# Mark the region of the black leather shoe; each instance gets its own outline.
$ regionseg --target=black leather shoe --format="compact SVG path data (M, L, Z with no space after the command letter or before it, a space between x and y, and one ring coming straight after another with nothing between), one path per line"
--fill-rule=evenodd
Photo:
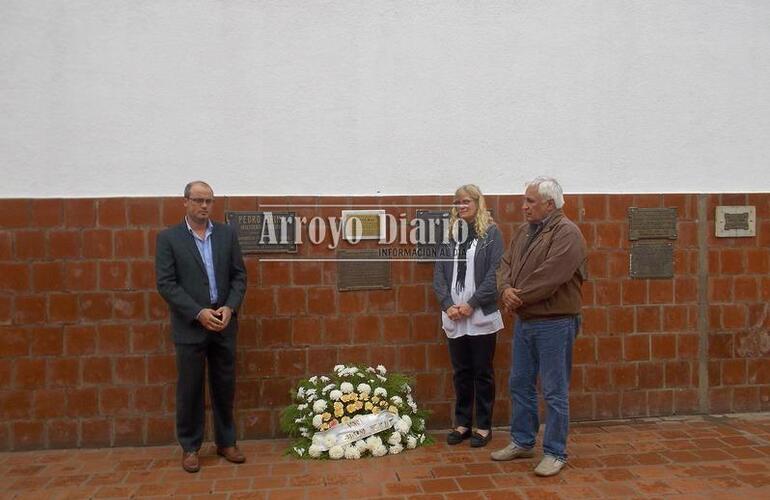
M492 433L490 429L486 436L483 436L475 431L472 435L470 445L472 447L484 447L491 439Z
M471 437L472 432L469 427L465 432L461 433L455 429L450 432L447 436L447 443L450 445L455 445L461 443L462 441Z

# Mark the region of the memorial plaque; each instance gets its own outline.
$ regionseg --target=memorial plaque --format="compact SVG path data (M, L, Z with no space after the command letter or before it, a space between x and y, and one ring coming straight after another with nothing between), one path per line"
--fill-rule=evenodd
M431 262L436 259L437 243L442 241L448 229L450 215L448 210L425 210L421 209L416 211L415 227L417 228L416 235L416 256L419 261Z
M756 210L755 206L718 206L716 209L715 223L717 237L751 237L756 235Z
M295 253L297 249L295 238L295 212L228 212L224 213L226 222L235 229L243 253L267 253L271 252L282 253Z
M675 208L638 208L632 207L628 209L629 227L629 240L634 241L642 239L668 239L673 240L677 239L677 212Z
M630 277L636 279L659 278L673 278L673 243L666 241L637 241L632 244L630 258Z
M341 215L344 229L343 238L349 241L355 241L365 239L384 239L385 235L385 223L383 219L386 213L384 209L377 209L373 210L342 210Z
M726 231L735 230L749 230L749 215L748 211L743 213L739 213L733 214L725 213L725 221L724 228Z
M390 261L379 256L379 249L367 249L365 250L338 250L336 255L337 265L337 291L346 291L380 289L391 289L391 268Z

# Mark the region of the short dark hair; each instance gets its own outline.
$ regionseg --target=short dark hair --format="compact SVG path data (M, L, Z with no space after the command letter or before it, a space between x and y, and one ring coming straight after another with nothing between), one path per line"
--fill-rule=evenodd
M213 190L209 184L204 181L200 180L195 180L197 181L192 181L187 184L184 189L184 196L185 198L189 198L191 192L191 188L195 185L199 184L204 186L208 188L212 193L213 195Z

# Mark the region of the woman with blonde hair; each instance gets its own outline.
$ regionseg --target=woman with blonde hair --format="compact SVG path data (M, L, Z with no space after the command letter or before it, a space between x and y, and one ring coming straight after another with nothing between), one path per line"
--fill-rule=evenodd
M454 415L455 426L446 439L453 446L471 437L471 447L484 447L491 438L492 413L495 396L493 361L496 343L496 333L504 326L498 306L496 271L503 252L502 236L487 209L483 195L477 185L467 184L457 189L450 214L449 238L439 246L434 271L433 287L442 309L442 326L448 338L449 351L454 373L453 380L456 397ZM475 405L475 431L473 426Z

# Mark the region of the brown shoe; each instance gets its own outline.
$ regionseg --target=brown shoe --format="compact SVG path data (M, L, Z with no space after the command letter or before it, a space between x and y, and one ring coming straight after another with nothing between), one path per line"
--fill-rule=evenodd
M190 473L197 473L200 469L198 454L197 450L190 452L183 452L182 461L182 466L184 470Z
M216 453L221 456L225 458L229 462L238 464L243 463L247 460L246 459L242 452L235 446L229 447L217 447Z

